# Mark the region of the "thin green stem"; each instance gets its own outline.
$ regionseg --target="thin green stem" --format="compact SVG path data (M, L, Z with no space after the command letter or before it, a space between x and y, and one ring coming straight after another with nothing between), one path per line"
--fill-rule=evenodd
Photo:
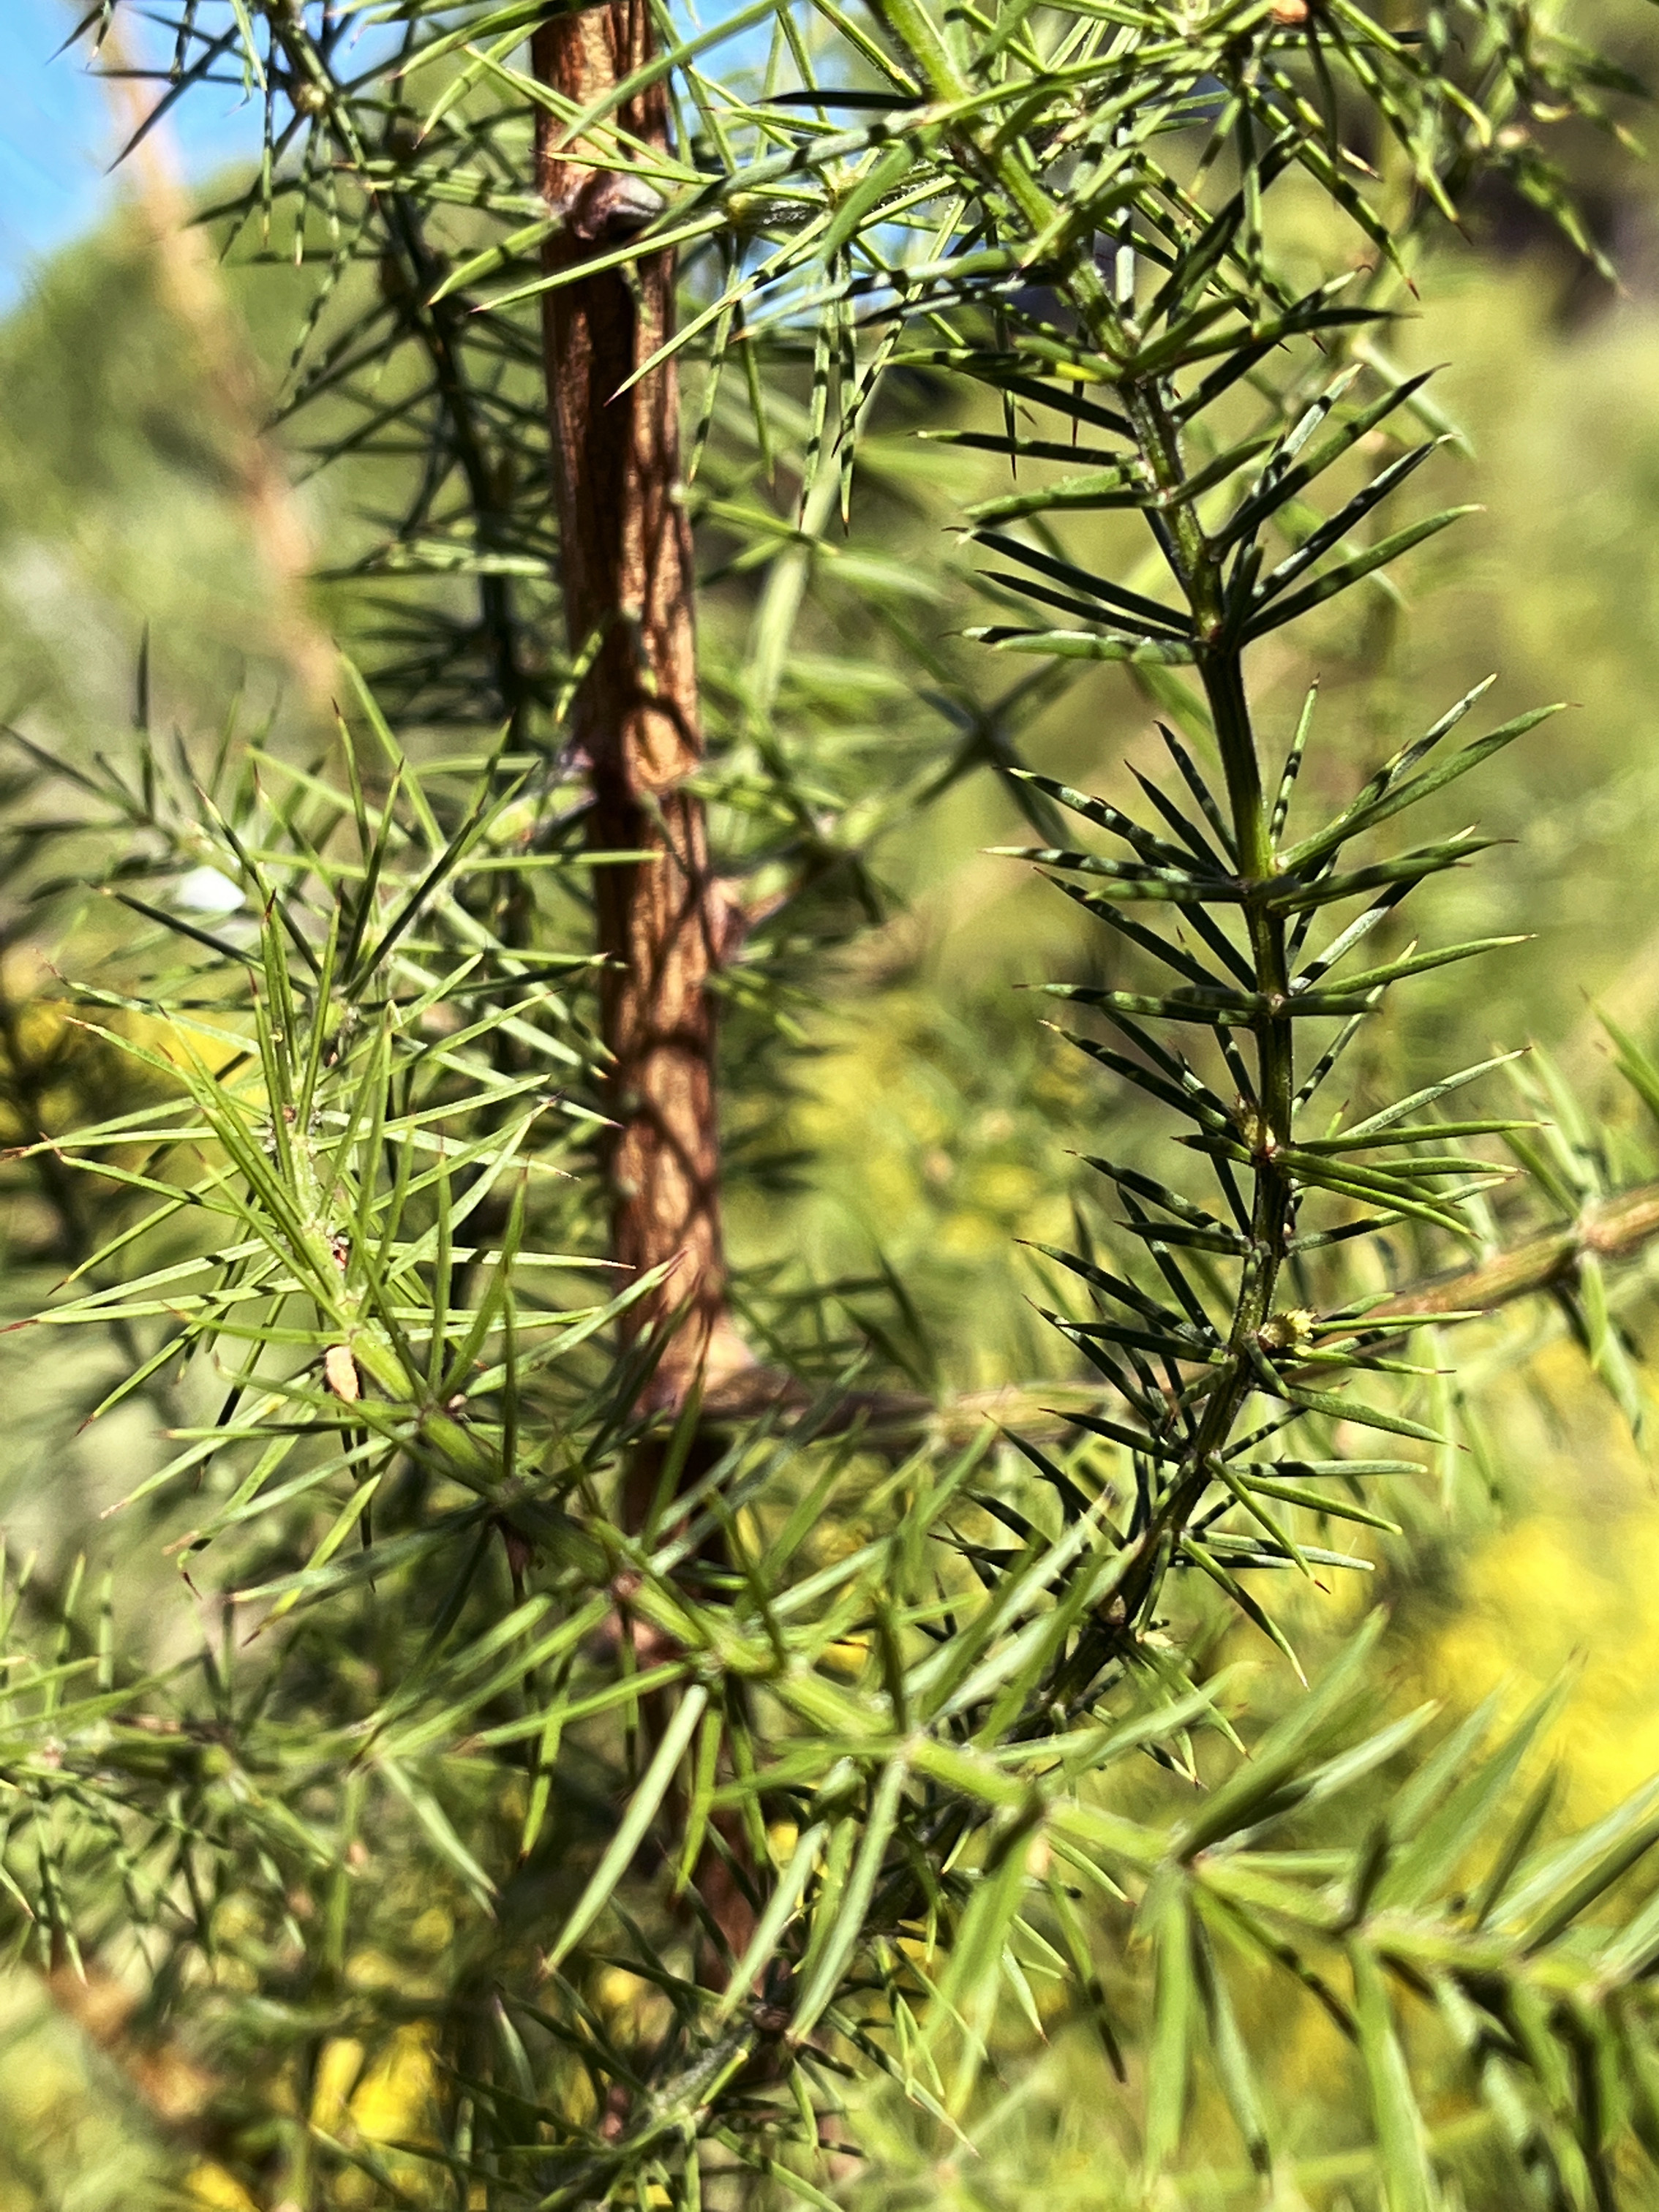
M1261 1332L1270 1317L1290 1232L1294 1198L1293 1179L1279 1158L1290 1136L1296 1082L1292 1024L1279 1009L1290 994L1284 918L1248 901L1245 908L1256 989L1270 1009L1256 1025L1257 1099L1238 1101L1255 1161L1249 1250L1243 1260L1221 1379L1210 1394L1190 1449L1139 1540L1139 1558L1118 1592L1127 1622L1135 1624L1155 1601L1164 1570L1212 1479L1211 1469L1261 1376ZM1244 681L1241 647L1228 639L1221 568L1193 502L1172 501L1165 550L1191 609L1199 639L1198 668L1212 715L1242 873L1257 882L1275 873L1272 825ZM1153 384L1125 391L1126 408L1155 483L1173 495L1186 474L1167 393Z
M1257 1099L1238 1103L1255 1159L1249 1250L1243 1259L1224 1368L1209 1396L1193 1443L1139 1539L1137 1559L1119 1587L1115 1618L1133 1627L1152 1607L1182 1534L1212 1480L1211 1468L1259 1382L1264 1352L1261 1334L1270 1317L1292 1221L1295 1183L1279 1156L1290 1138L1295 1085L1292 1024L1280 1009L1290 995L1284 920L1250 902L1245 905L1256 988L1269 1009L1255 1026ZM1143 459L1168 502L1147 516L1194 616L1199 672L1212 716L1241 870L1248 878L1264 882L1276 872L1271 818L1244 684L1241 646L1229 630L1222 563L1210 544L1194 501L1180 495L1186 479L1171 391L1157 377L1137 382L1131 376L1118 387ZM1091 244L1077 243L1061 283L1091 341L1108 360L1121 361L1136 339L1132 306L1117 302L1095 263ZM883 0L882 13L938 99L960 99L965 90L945 46L915 0ZM1051 196L1007 143L985 143L975 149L1034 236L1051 234L1057 211ZM1063 1673L1068 1684L1092 1676L1119 1632L1103 1627L1083 1638Z

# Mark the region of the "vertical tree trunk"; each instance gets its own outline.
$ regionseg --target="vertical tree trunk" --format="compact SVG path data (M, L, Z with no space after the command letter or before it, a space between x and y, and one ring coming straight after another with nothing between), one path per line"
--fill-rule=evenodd
M684 785L702 758L695 658L690 536L680 490L678 379L671 365L618 392L672 328L673 257L656 253L629 272L606 270L544 295L555 494L570 649L591 661L573 705L574 737L592 773L591 848L648 851L651 859L595 870L599 942L610 963L601 988L604 1039L612 1055L608 1106L617 1126L609 1148L614 1255L635 1271L674 1262L664 1288L635 1310L635 1328L659 1327L681 1307L686 1316L655 1371L649 1402L672 1407L683 1400L700 1370L713 1382L747 1361L726 1310L710 976L716 963L724 905L709 877L703 805ZM543 113L538 149L539 190L563 222L544 249L549 270L564 270L627 240L653 212L653 197L639 183L594 165L595 147L564 144L561 121ZM537 31L532 59L539 79L580 107L649 59L653 45L647 0L610 0ZM660 84L628 102L615 120L635 141L666 147L667 104Z
M555 493L569 647L588 665L573 706L574 733L592 778L591 849L647 851L651 858L595 871L599 945L610 962L601 993L603 1037L613 1057L609 1083L613 1255L635 1271L674 1262L663 1289L633 1310L636 1331L685 1315L656 1369L647 1402L672 1410L700 1378L713 1384L750 1362L726 1312L711 981L728 910L710 875L703 804L685 785L703 758L695 659L692 547L680 484L678 374L669 365L620 390L672 330L673 258L659 252L544 294L544 333ZM592 164L595 147L566 144L559 119L541 115L538 183L550 209L563 220L544 252L549 270L566 270L627 240L654 212L654 198L637 182ZM602 95L652 56L648 0L608 0L543 26L532 41L538 78L580 108ZM694 1884L721 1943L704 1947L703 1972L717 1987L756 1926L749 1852L738 1825L716 1816L725 1847L704 1846ZM667 100L660 84L627 102L613 121L635 143L666 148ZM656 1488L661 1454L647 1448L631 1469L623 1511L638 1525Z

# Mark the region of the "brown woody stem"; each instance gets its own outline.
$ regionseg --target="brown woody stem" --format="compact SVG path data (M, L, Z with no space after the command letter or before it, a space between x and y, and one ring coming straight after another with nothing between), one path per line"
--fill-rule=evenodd
M1429 1319L1457 1314L1488 1312L1525 1296L1569 1282L1582 1260L1590 1257L1615 1261L1632 1257L1659 1235L1659 1183L1647 1183L1589 1207L1570 1223L1537 1233L1470 1267L1405 1287L1365 1316L1370 1327L1411 1316Z
M636 1332L683 1316L656 1370L648 1402L670 1409L683 1401L700 1372L712 1380L744 1364L746 1357L726 1313L710 978L719 958L721 902L710 877L703 803L686 785L703 759L696 666L691 543L680 482L678 378L672 362L628 382L672 331L673 256L647 252L635 264L570 281L544 295L548 395L563 594L570 650L587 664L572 706L572 737L591 772L590 850L649 854L595 870L599 948L606 957L600 1016L607 1050L613 1255L635 1272L670 1267L662 1288L632 1310ZM538 187L560 223L544 250L548 272L562 274L627 242L655 211L641 181L604 166L604 148L586 139L570 145L559 115L542 111L538 153ZM570 112L582 110L649 60L654 46L647 0L607 0L609 3L553 20L534 34L534 70ZM637 146L667 148L667 101L660 82L624 102L612 121Z
M595 869L602 1037L606 1047L612 1255L637 1274L665 1267L662 1285L629 1310L632 1330L664 1337L645 1406L672 1416L700 1382L717 1382L750 1364L726 1309L711 981L723 946L725 904L710 872L703 802L688 783L704 758L696 664L692 544L681 483L678 377L672 362L635 376L672 331L675 273L672 254L645 252L632 264L575 277L544 294L544 328L554 489L568 644L583 672L572 704L572 738L591 775L590 851L647 854ZM548 273L562 275L629 242L655 212L655 198L639 179L604 166L603 146L569 137L558 115L540 111L538 186L558 223L543 251ZM654 48L649 0L611 0L544 24L533 36L533 69L568 112L581 112L650 60ZM717 1988L752 1936L756 1919L747 1838L733 1818L716 1814L693 1882L720 1944L703 1946L703 1978ZM667 105L662 81L623 102L611 121L636 148L667 149ZM661 1440L648 1439L628 1471L622 1510L631 1526L642 1526L659 1483Z

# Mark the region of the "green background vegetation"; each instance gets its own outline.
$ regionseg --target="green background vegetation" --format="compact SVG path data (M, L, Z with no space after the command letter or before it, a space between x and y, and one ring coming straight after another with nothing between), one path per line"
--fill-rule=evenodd
M1408 566L1397 589L1371 586L1364 619L1257 665L1261 721L1287 734L1310 676L1322 682L1321 726L1371 752L1497 668L1494 718L1556 696L1575 708L1532 736L1477 799L1483 827L1510 840L1442 894L1444 933L1531 933L1466 981L1431 979L1379 1046L1392 1081L1482 1048L1536 1042L1574 1087L1600 1142L1650 1147L1635 1094L1609 1079L1599 1006L1651 1043L1659 1017L1659 173L1612 167L1589 205L1624 279L1617 293L1587 272L1521 202L1491 198L1466 240L1438 247L1416 312L1388 340L1402 368L1449 362L1434 397L1466 436L1432 465L1427 505L1472 497L1485 509ZM791 1017L810 1045L787 1090L744 1082L744 1013L732 1013L732 1130L739 1157L769 1163L732 1200L733 1255L779 1310L807 1279L856 1279L846 1306L919 1381L985 1387L1065 1369L1065 1349L1030 1310L1043 1283L1017 1242L1064 1233L1084 1151L1135 1148L1137 1109L1048 1038L1031 982L1085 972L1097 951L1064 902L983 848L1023 837L1003 783L976 775L894 826L878 854L886 910L848 939ZM152 721L200 736L218 727L234 693L247 727L270 715L292 746L322 726L289 658L295 609L269 574L211 369L169 301L144 221L131 210L52 263L0 336L0 711L40 747L78 760L120 740L148 629ZM1561 1819L1588 1821L1659 1767L1659 1507L1650 1459L1550 1310L1530 1308L1459 1340L1450 1356L1467 1413L1461 1446L1411 1504L1407 1539L1370 1545L1395 1614L1377 1667L1380 1701L1435 1695L1456 1716L1497 1685L1511 1711L1567 1669L1572 1689L1547 1746L1564 1770ZM125 2204L169 2169L141 2100L21 1969L0 1990L0 2206ZM981 2131L979 2158L928 2162L898 2128L865 2135L885 2160L884 2204L1097 2204L1115 2119L1070 2040L1043 2048L1035 2030L1012 2033L1008 2098ZM122 1540L95 1517L155 1449L140 1413L64 1446L61 1411L79 1386L76 1351L58 1336L0 1340L0 1522L61 1576L83 1549L95 1565ZM975 483L973 459L919 452L903 434L939 403L921 386L875 447L856 551L917 575L933 565L950 503ZM1105 670L1073 687L1025 741L1036 765L1108 793L1149 750L1151 708L1125 675ZM876 785L896 786L933 744L915 668L890 639L872 655L866 700L845 704L837 742ZM349 2050L312 2087L313 2111L388 2138L419 2127L420 2051L405 2046L356 2081ZM297 495L321 568L343 565L371 536L380 465L338 470ZM277 391L291 332L295 282L230 258L222 307ZM6 1320L33 1310L58 1264L22 1181L0 1193L0 1296ZM17 929L1 969L13 1062L52 1044L52 943ZM1310 1668L1353 1620L1356 1595L1299 1590L1286 1617ZM1283 2094L1338 2063L1329 2039L1310 2022L1283 2036L1273 2067ZM358 648L361 604L322 583L306 618ZM910 610L919 632L945 637L972 616L947 580ZM710 641L730 649L749 611L741 587L720 586L704 612ZM1218 1622L1231 1652L1291 1695L1284 1662L1249 1630ZM1638 68L1659 55L1645 18L1595 26ZM1620 1292L1638 1339L1654 1324L1639 1267ZM72 1055L42 1101L49 1123L78 1099ZM206 2202L244 2202L210 2160L191 2183ZM826 650L848 651L830 591L816 615ZM890 1310L881 1269L905 1282L912 1311ZM119 932L76 910L78 943ZM623 2009L647 1999L622 1977L608 2000Z

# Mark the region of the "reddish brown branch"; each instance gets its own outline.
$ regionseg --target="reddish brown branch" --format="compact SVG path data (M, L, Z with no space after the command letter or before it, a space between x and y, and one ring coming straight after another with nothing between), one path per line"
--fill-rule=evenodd
M635 1272L670 1267L662 1287L631 1311L635 1332L676 1325L654 1371L647 1405L672 1415L699 1380L717 1384L749 1364L726 1310L711 979L723 948L726 903L710 873L703 804L687 784L703 758L695 651L692 550L680 478L678 376L671 363L629 382L672 331L675 271L672 254L645 253L631 266L578 277L544 295L548 401L568 640L584 672L572 706L572 735L591 775L590 850L649 854L595 870L598 947L608 958L601 991L601 1030L607 1049L612 1255ZM602 146L568 138L558 116L542 112L538 130L538 185L560 224L544 249L548 272L563 274L635 237L658 203L643 182L604 167ZM648 0L606 0L606 4L555 19L534 34L533 66L540 81L580 111L648 61L654 49ZM694 1878L702 1905L728 1951L738 1956L754 1931L746 1838L735 1822L715 1817L725 1848L704 1847ZM668 107L661 82L625 102L612 120L634 145L666 149ZM652 1439L636 1454L623 1498L624 1516L640 1527L658 1485L661 1446ZM712 1984L724 1981L724 1962L711 1945L702 1967ZM703 1464L699 1443L686 1472Z
M671 363L621 389L672 330L674 271L672 254L645 254L629 272L611 268L544 295L544 335L562 586L571 651L591 660L572 706L573 736L592 774L589 844L595 851L647 851L651 858L596 870L599 947L609 957L602 998L603 1038L611 1053L612 1252L632 1270L674 1264L662 1291L634 1310L635 1328L659 1327L681 1307L687 1314L656 1371L652 1402L669 1407L682 1401L699 1369L714 1379L743 1364L745 1356L726 1314L711 974L717 962L722 903L710 878L703 805L685 785L703 758L696 670L690 537L680 487L678 379ZM543 113L538 153L539 189L562 223L544 250L549 272L564 272L635 236L653 211L653 196L638 181L596 165L597 145L568 145L558 118ZM647 0L611 0L547 24L534 36L533 63L540 81L580 108L604 94L651 57L653 39ZM628 101L613 121L637 144L666 148L667 103L660 83Z

